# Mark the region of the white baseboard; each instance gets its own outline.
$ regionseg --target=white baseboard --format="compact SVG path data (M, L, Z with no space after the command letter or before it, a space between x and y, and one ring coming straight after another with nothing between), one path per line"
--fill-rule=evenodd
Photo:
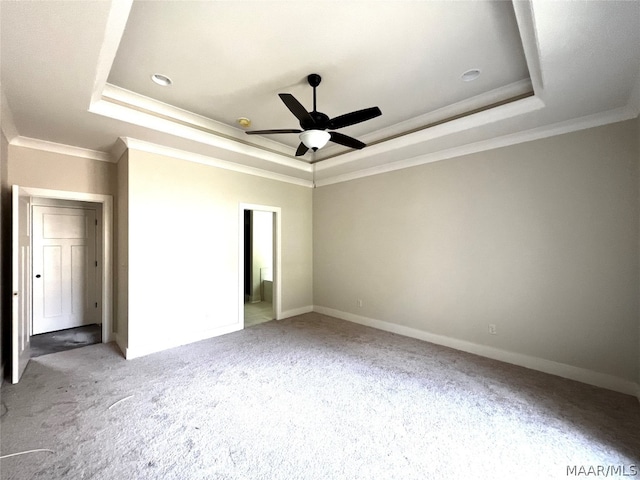
M553 361L499 349L454 338L435 334L409 327L320 306L315 306L313 311L363 325L436 344L535 370L626 394L637 396L640 402L640 384L621 378Z
M315 306L311 305L306 306L281 312L277 320L280 320L295 316L313 312Z
M152 343L131 346L131 341L129 341L129 345L125 350L125 358L128 360L144 356L188 344L240 330L244 329L241 323L235 323L213 329L194 333L186 336L178 336L171 338L164 338L159 341L157 339Z

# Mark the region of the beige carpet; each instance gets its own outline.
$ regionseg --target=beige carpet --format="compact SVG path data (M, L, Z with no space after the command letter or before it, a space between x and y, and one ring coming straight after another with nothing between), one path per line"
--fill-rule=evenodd
M2 479L454 479L564 479L578 476L579 469L610 468L608 478L632 478L621 474L640 464L640 408L635 398L315 314L309 314L282 321L273 321L224 336L126 362L111 345L95 345L32 359L20 384L2 386L1 456L29 450L47 449L1 459Z

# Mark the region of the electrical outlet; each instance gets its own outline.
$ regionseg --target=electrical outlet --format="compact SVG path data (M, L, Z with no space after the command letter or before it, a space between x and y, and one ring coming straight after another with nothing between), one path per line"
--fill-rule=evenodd
M498 334L497 333L497 329L496 324L489 324L488 326L488 330L489 334L494 335Z
M363 300L361 299L357 299L357 306L361 308L362 306L363 308Z

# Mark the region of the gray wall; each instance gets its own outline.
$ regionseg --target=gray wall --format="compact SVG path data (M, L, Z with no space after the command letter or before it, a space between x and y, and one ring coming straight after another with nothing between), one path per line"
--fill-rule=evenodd
M634 381L638 378L638 293L639 289L638 122L633 120L314 189L314 304L371 319L385 321L456 339L554 361ZM497 335L488 335L489 324L497 324Z
M76 157L73 156L10 145L9 150L9 183L27 187L111 195L116 195L117 169L117 164Z
M240 202L281 208L282 234L282 312L312 307L312 189L159 155L130 149L126 174L127 186L127 237L120 221L119 250L123 251L125 240L128 259L126 267L119 265L120 276L125 273L128 286L127 317L127 356L135 356L223 333L228 329L238 328L239 308L244 297L239 268L240 241L245 220L240 215ZM126 315L119 306L120 316Z

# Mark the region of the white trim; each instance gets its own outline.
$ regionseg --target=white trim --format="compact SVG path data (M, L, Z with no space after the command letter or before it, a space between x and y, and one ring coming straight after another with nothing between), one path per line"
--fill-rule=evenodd
M373 156L386 154L390 152L428 142L435 139L481 127L543 109L545 105L541 99L535 96L528 97L440 124L386 141L368 146L366 149L357 150L324 160L320 163L316 163L317 171L327 170L344 164L348 164L360 160L366 160ZM317 157L322 159L322 154Z
M316 179L315 183L317 187L329 185L412 167L443 160L517 144L610 124L635 118L635 113L629 107L623 107L614 110L544 126L517 133L502 136L474 143L411 158L395 162L322 179ZM328 168L321 163L317 165L318 172Z
M10 141L11 145L66 155L112 163L116 163L116 162L109 153L93 150L37 139L21 136L19 136Z
M102 242L103 248L101 261L103 266L102 271L102 335L103 343L113 342L114 336L112 331L113 321L113 202L113 197L109 195L53 190L19 186L21 190L33 197L47 198L97 203L102 204L103 215L102 216Z
M19 136L17 129L14 122L13 114L11 110L4 92L0 84L0 108L1 128L3 133L5 137L9 143L15 138Z
M127 137L120 137L129 149L144 151L150 153L162 155L183 160L215 167L269 179L311 188L314 186L312 181L273 172L218 159L203 155L185 151Z
M296 308L281 312L281 315L276 319L280 320L300 315L313 312L315 307L312 305L302 307Z
M640 71L639 71L633 88L630 94L629 99L627 103L627 107L637 116L640 115Z
M154 114L138 110L103 99L92 104L88 110L94 113L131 124L142 126L156 131L196 142L212 147L219 148L224 151L246 156L254 160L258 159L296 170L303 171L311 171L311 165L304 161L246 143L204 131L196 126L181 123L171 119L158 116Z
M98 58L97 69L91 96L91 104L100 100L103 90L104 90L123 35L133 2L133 0L119 0L111 3L104 34L104 37Z
M118 137L118 138L114 143L112 147L110 152L116 164L117 164L127 150L128 149L127 144L122 137Z
M533 91L531 81L527 78L446 106L358 137L365 143L371 143L367 149L370 153L376 141L382 138L393 138L376 145L380 145L392 142L397 147L403 147L410 138L412 143L418 143L425 140L448 135L453 132L470 129L478 125L478 117L484 123L494 122L493 110L500 109L505 118L535 110L543 105L539 100L532 96L514 101L424 129L424 126L436 123L444 119L466 114L475 110L520 96ZM314 162L326 158L326 162L333 166L352 161L357 151L345 151L345 147L331 143L314 153ZM405 133L420 129L410 134ZM346 159L342 156L349 154ZM327 158L336 155L333 159Z
M102 94L104 100L118 103L124 107L148 113L200 130L203 135L213 135L225 137L244 143L249 143L281 154L290 158L294 154L294 148L266 137L258 136L252 137L250 142L244 130L219 122L207 117L174 106L111 84L106 84ZM305 159L299 159L294 161L301 162ZM293 164L299 167L298 163ZM289 163L295 159L290 159Z
M213 329L201 332L190 333L181 336L176 332L177 335L174 335L159 341L155 340L151 343L146 344L138 348L129 347L125 349L125 359L130 360L136 358L178 347L215 337L237 331L242 330L242 324L235 323L223 326Z
M244 211L248 210L270 212L274 213L275 219L274 243L273 274L273 299L272 303L276 319L281 319L282 268L281 229L282 220L281 215L281 207L277 207L244 203L240 203L238 210L239 219L238 240L238 323L244 329Z
M512 1L517 24L532 85L536 96L542 96L544 84L543 72L541 68L540 53L540 47L536 32L535 17L531 1Z
M322 314L331 316L355 323L444 346L523 367L623 393L633 395L638 394L638 383L610 375L540 358L499 349L454 338L435 334L409 327L316 305L314 311Z

